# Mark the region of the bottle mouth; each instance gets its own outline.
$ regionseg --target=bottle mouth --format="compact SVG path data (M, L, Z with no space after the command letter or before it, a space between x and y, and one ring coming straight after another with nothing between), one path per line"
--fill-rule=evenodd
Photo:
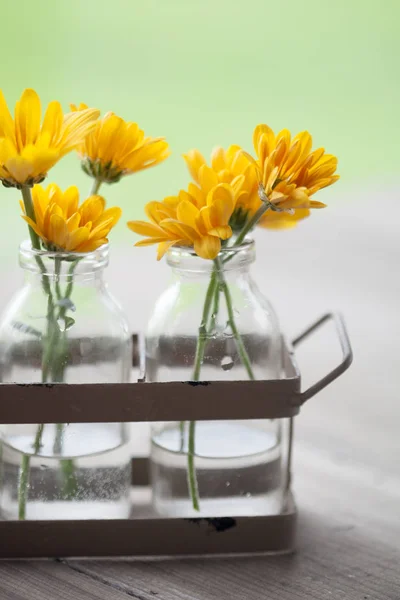
M216 268L219 263L219 268L224 270L230 270L253 263L255 259L255 244L252 239L248 238L237 246L223 246L220 251L216 260L208 260L201 258L197 255L192 247L178 246L174 246L169 249L167 253L167 262L171 267L185 269L195 271L209 271Z
M55 251L39 250L32 248L30 240L25 240L20 244L19 251L19 263L22 268L35 272L43 272L43 266L49 274L54 272L54 267L57 262L62 265L61 271L61 275L64 270L68 269L70 265L75 264L75 274L88 274L103 268L108 265L109 255L109 243L104 245L91 252L83 253L60 251Z

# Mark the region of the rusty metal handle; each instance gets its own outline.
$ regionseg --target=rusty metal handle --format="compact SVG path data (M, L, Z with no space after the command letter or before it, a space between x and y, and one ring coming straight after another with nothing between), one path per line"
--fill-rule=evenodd
M353 359L353 355L349 338L343 318L339 313L327 313L304 331L304 332L294 339L292 343L294 347L298 346L301 342L310 336L310 335L328 321L333 321L336 327L336 330L343 354L343 358L342 362L326 375L317 382L304 391L299 394L300 406L317 393L328 385L348 369L351 364Z

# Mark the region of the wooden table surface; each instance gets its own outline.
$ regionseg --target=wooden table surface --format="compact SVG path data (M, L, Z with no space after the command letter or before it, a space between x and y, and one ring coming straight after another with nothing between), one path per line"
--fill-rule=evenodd
M295 461L293 487L299 511L297 552L293 555L139 561L131 560L107 560L13 561L0 563L0 600L155 600L324 600L400 600L400 594L400 400L398 388L399 366L400 294L398 226L400 213L397 193L387 194L386 207L394 219L384 219L376 226L375 198L356 197L350 205L344 202L314 222L310 221L294 232L270 236L259 233L256 278L276 306L286 331L293 335L326 310L339 307L345 315L356 359L349 371L307 404L296 421ZM132 270L132 256L115 256L110 272L112 288L129 310L133 329L137 328L148 313L148 298L164 286L168 268L156 267L152 250L144 250L129 287L120 277L121 269ZM322 337L309 344L299 356L306 385L321 374L337 358L335 338ZM144 282L150 292L142 294Z

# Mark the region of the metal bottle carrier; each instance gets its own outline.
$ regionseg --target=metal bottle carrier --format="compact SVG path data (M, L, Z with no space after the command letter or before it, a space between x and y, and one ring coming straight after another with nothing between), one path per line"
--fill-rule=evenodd
M303 404L344 372L352 363L352 351L343 319L337 313L326 313L289 344L284 338L283 349L284 374L280 380L145 383L143 346L137 341L133 361L140 361L142 375L137 383L113 384L0 384L0 423L7 424L31 423L138 422L237 419L288 419L289 426L284 510L279 515L265 516L203 518L160 518L152 511L148 472L148 458L132 457L132 495L135 508L130 519L33 521L0 521L0 558L54 557L149 556L249 553L259 552L282 553L294 550L297 513L290 486L293 439L293 421ZM301 391L301 378L293 350L328 321L334 321L343 356L342 361L335 368L305 391Z

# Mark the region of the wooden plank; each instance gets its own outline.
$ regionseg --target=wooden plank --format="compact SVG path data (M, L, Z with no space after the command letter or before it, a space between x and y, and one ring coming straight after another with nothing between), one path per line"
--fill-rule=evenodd
M295 444L294 484L300 510L297 552L294 556L275 556L207 559L203 557L194 560L128 561L68 561L72 568L100 580L125 586L133 596L145 600L156 597L163 600L258 600L262 598L276 600L400 600L400 520L399 516L400 482L392 473L396 461L394 457L390 468L386 473L381 470L378 456L371 462L369 454L364 455L364 462L342 458L352 456L352 442L343 440L339 447L335 437L326 436L324 445L317 449L310 439L303 439L301 424L310 422L307 414L299 417L298 432L302 442ZM318 411L318 403L312 410Z
M156 597L165 600L189 599L226 600L259 600L263 598L274 600L325 600L330 597L336 600L398 600L400 596L399 557L392 548L351 529L336 524L327 528L325 521L308 514L303 516L300 529L300 546L298 555L267 557L248 557L211 560L203 558L192 561L128 562L87 562L71 563L72 567L80 572L108 582L123 584L134 596L146 600Z
M100 582L97 578L80 573L64 564L52 561L34 562L0 562L0 600L125 600L129 598L123 587L116 584Z
M327 452L313 458L313 447L301 447L297 449L296 470L297 492L300 505L300 516L297 553L291 556L274 556L185 560L147 562L127 561L69 561L70 566L80 572L104 581L125 586L134 597L149 600L156 597L163 600L258 600L262 598L277 600L398 600L400 596L400 530L398 485L388 479L380 486L373 485L375 473L359 464L338 465L334 455Z

